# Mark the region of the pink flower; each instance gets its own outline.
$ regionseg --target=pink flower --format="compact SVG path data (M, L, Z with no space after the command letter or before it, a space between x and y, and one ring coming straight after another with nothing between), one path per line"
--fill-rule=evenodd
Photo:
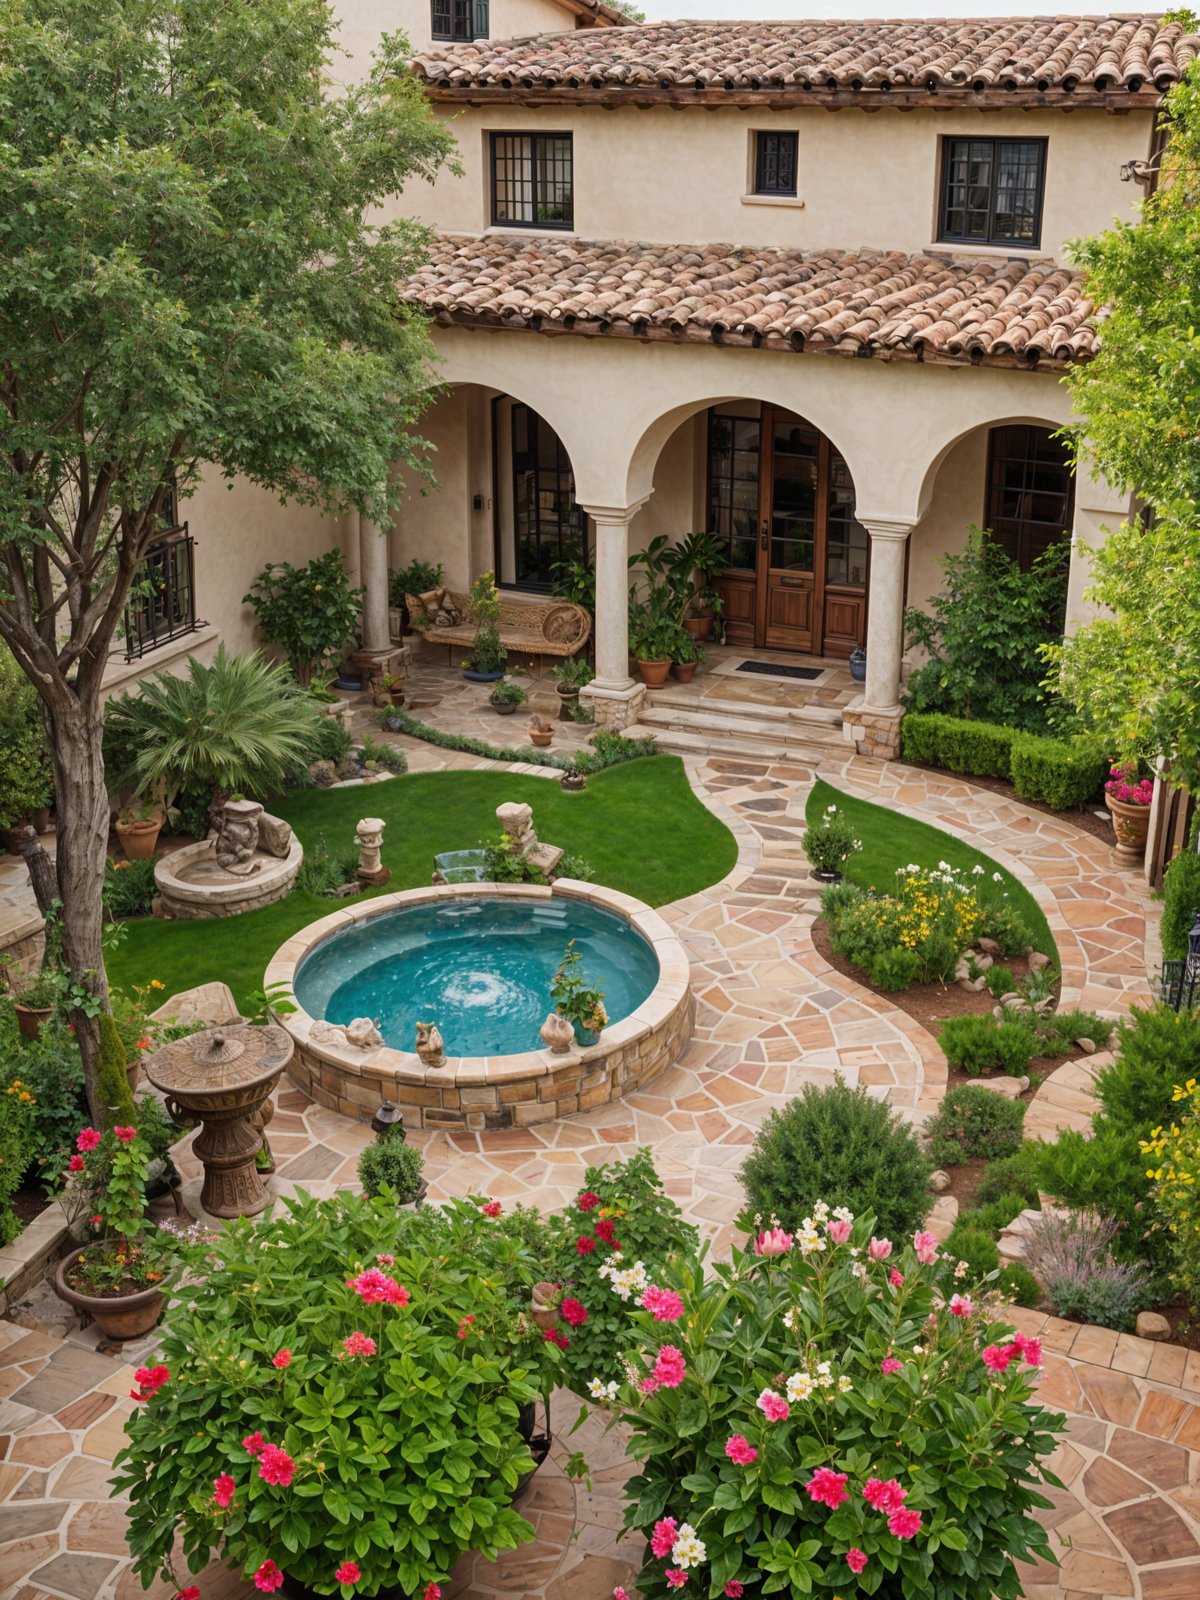
M577 1206L580 1211L587 1212L596 1208L601 1202L600 1196L590 1191L585 1191L578 1196Z
M570 1338L555 1326L543 1332L543 1342L553 1343L563 1349L569 1348Z
M726 1584L723 1591L728 1600L740 1600L744 1593L744 1586L741 1581L734 1579L730 1579Z
M592 1253L595 1249L596 1242L595 1239L589 1236L578 1236L576 1246L577 1252L582 1256Z
M286 1348L283 1348L272 1357L272 1365L276 1368L282 1370L290 1366L292 1358L290 1350Z
M440 1586L435 1582L430 1582L426 1587L424 1593L423 1600L441 1600L442 1591Z
M775 1257L784 1254L792 1247L793 1237L777 1225L759 1234L755 1241L755 1253L759 1256Z
M140 1367L135 1370L134 1379L140 1388L130 1391L132 1399L139 1402L148 1400L169 1381L170 1376L169 1369L164 1365L159 1364L151 1368Z
M290 1487L295 1471L295 1464L289 1454L282 1448L265 1442L259 1455L259 1473L264 1482L283 1487Z
M668 1586L672 1588L681 1588L686 1584L688 1576L686 1571L679 1569L673 1569L667 1568L665 1575Z
M459 1340L464 1340L468 1337L471 1325L475 1322L475 1318L473 1314L468 1314L461 1319L457 1328L456 1335Z
M402 1308L408 1304L411 1298L409 1291L392 1278L387 1278L385 1284L384 1299L386 1303Z
M1019 1353L1030 1366L1039 1367L1042 1362L1042 1351L1040 1339L1027 1337L1018 1332L1014 1336L1010 1349Z
M256 1431L242 1440L243 1446L252 1457L260 1454L266 1442L261 1432Z
M357 1583L361 1577L361 1569L353 1560L346 1560L335 1570L334 1577L336 1582L347 1585Z
M221 1473L214 1481L214 1487L213 1500L220 1509L227 1509L232 1502L236 1487L235 1481L229 1473Z
M683 1355L675 1346L665 1345L659 1350L652 1376L660 1386L674 1389L680 1386L686 1374L686 1367Z
M868 1563L868 1556L858 1548L851 1548L847 1553L845 1559L852 1572L859 1575Z
M272 1592L281 1588L284 1582L284 1575L273 1560L267 1559L257 1570L254 1575L255 1587L262 1592Z
M640 1381L639 1386L640 1391L646 1393L653 1393L659 1386L658 1382L651 1376L647 1376Z
M844 1219L836 1219L827 1225L827 1235L835 1244L845 1244L851 1236L852 1223Z
M383 1303L405 1306L411 1298L407 1290L377 1268L369 1268L347 1283L366 1304Z
M384 1254L382 1253L377 1255L377 1261L381 1267L390 1267L394 1265L395 1257L391 1254Z
M899 1539L909 1539L914 1537L922 1525L922 1517L920 1512L905 1508L901 1508L891 1513L888 1518L888 1530Z
M903 1362L892 1356L890 1356L881 1361L880 1366L881 1372L888 1375L901 1371L903 1367Z
M908 1492L894 1479L883 1481L873 1477L868 1479L862 1492L864 1499L875 1509L889 1515L902 1510Z
M132 1126L115 1126L113 1130L115 1137L124 1145L128 1145L136 1138L136 1128Z
M89 1218L89 1223L94 1229L98 1229L103 1226L103 1216L96 1214Z
M919 1262L924 1265L932 1265L938 1260L937 1240L932 1233L925 1231L917 1231L913 1237L913 1244Z
M643 1294L640 1303L643 1308L651 1312L655 1321L662 1322L675 1322L682 1317L684 1310L683 1300L676 1292L651 1286Z
M789 1406L787 1400L775 1391L766 1388L759 1396L757 1402L758 1407L769 1421L779 1421L786 1420L789 1415Z
M986 1367L1000 1374L1006 1372L1015 1351L1015 1347L1011 1345L999 1347L993 1344L985 1347L981 1353L981 1358Z
M952 1315L963 1318L968 1318L973 1314L974 1308L973 1302L969 1296L964 1296L956 1293L950 1298L949 1309Z
M377 1346L374 1340L359 1331L354 1331L348 1338L343 1341L343 1348L350 1356L361 1356L365 1357L375 1355Z
M656 1522L651 1539L652 1554L658 1559L664 1559L669 1556L676 1541L678 1530L675 1518L667 1518Z
M76 1148L78 1152L85 1154L95 1150L101 1142L101 1134L92 1127L86 1127L77 1135Z
M733 1434L727 1441L725 1448L725 1453L728 1459L739 1465L751 1465L757 1458L758 1450L752 1446L742 1434Z
M200 1600L201 1592L198 1586L194 1585L189 1585L178 1593L176 1600Z
M872 1236L867 1249L868 1256L873 1260L882 1261L890 1257L893 1247L891 1241L885 1238L881 1239Z
M587 1310L578 1299L568 1297L563 1299L560 1308L560 1314L567 1323L574 1327L581 1326L587 1319Z
M502 1213L502 1205L500 1201L492 1199L486 1202L480 1208L482 1214L486 1217L494 1219L499 1217Z
M898 1287L904 1284L904 1275L900 1273L894 1266L889 1273L889 1283L894 1287Z
M627 1592L622 1586L615 1586L612 1592L612 1600L630 1600Z
M849 1497L846 1488L847 1476L822 1466L816 1471L805 1487L812 1502L826 1504L831 1510L835 1510Z
M69 1158L68 1170L73 1173L77 1173L85 1170L86 1164L82 1155L78 1154L74 1154Z

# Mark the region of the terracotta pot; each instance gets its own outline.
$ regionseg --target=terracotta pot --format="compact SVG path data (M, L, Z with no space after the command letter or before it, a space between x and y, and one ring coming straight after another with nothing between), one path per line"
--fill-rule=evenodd
M53 1016L53 1008L28 1007L14 1001L14 1008L20 1033L28 1041L36 1040L41 1028Z
M690 683L695 675L697 668L697 662L681 663L677 662L672 664L671 672L673 677L682 684Z
M69 1305L92 1318L106 1338L116 1342L136 1338L150 1331L159 1321L166 1303L166 1297L160 1289L152 1288L117 1297L92 1296L80 1293L71 1288L67 1280L67 1273L80 1257L97 1246L92 1244L73 1251L60 1262L55 1273L54 1286L57 1294Z
M145 822L139 821L128 823L117 822L115 830L126 858L130 860L150 859L154 854L162 824L161 819L153 819Z
M39 836L49 831L51 812L50 807L40 807L33 812L32 823Z
M140 1056L136 1055L127 1062L126 1071L127 1079L131 1093L136 1093L141 1074Z
M500 703L490 702L492 710L501 716L513 715L519 708L517 703Z
M553 736L553 731L541 732L543 731L530 730L529 735L530 740L533 745L539 748L548 748L552 742Z
M649 688L659 688L663 686L669 673L671 664L669 660L657 661L646 661L639 659L637 663L644 684Z
M707 640L711 635L714 620L712 612L710 611L696 617L684 617L683 626L692 638L699 642Z
M20 855L19 843L24 827L29 825L23 822L19 824L4 830L5 847L8 854L16 856Z
M1133 865L1141 862L1144 857L1150 818L1149 806L1134 805L1116 800L1110 795L1105 795L1105 801L1111 815L1116 840L1115 855L1119 861Z

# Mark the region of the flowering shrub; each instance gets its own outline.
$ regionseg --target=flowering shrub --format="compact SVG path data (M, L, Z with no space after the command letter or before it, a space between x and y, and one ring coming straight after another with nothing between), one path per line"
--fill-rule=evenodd
M1152 1203L1170 1239L1171 1278L1193 1309L1200 1308L1200 1203L1197 1198L1197 1186L1200 1181L1200 1084L1192 1077L1181 1087L1176 1088L1173 1098L1181 1107L1180 1119L1166 1127L1155 1127L1139 1147L1152 1163L1147 1175L1152 1182Z
M1114 1219L1086 1210L1061 1213L1048 1212L1035 1219L1027 1233L1026 1260L1039 1281L1046 1286L1047 1297L1056 1316L1097 1324L1122 1333L1135 1330L1137 1312L1152 1298L1151 1277L1146 1265L1115 1260L1110 1247L1119 1230Z
M490 1558L533 1537L533 1530L510 1506L520 1476L535 1464L520 1430L521 1410L548 1388L555 1355L523 1309L540 1265L472 1201L404 1213L384 1201L342 1196L285 1201L286 1214L256 1227L235 1222L216 1240L201 1279L178 1288L159 1351L168 1377L128 1424L129 1445L118 1455L119 1488L132 1496L128 1542L144 1585L158 1572L180 1587L172 1566L177 1536L193 1574L218 1553L264 1590L280 1586L283 1573L321 1594L373 1594L389 1584L435 1600L457 1558L474 1548Z
M19 1188L30 1161L30 1141L36 1117L36 1099L24 1079L14 1075L6 1083L0 1096L0 1243L9 1243L20 1230L20 1222L8 1203Z
M1149 806L1152 800L1154 784L1151 778L1136 779L1136 763L1129 763L1111 766L1109 780L1104 783L1105 793L1118 803L1137 806Z
M862 843L855 836L852 826L841 814L836 805L832 804L825 809L819 822L809 827L801 838L801 843L807 857L814 869L824 872L840 872L846 861L862 849Z
M633 1432L632 1451L643 1467L630 1486L625 1521L650 1543L639 1585L647 1597L679 1588L710 1599L781 1592L827 1597L880 1593L910 1600L1016 1600L1021 1586L1013 1561L1050 1557L1047 1536L1032 1513L1050 1505L1037 1485L1058 1482L1042 1465L1064 1420L1032 1403L1041 1346L997 1322L990 1300L961 1292L932 1235L919 1232L905 1245L871 1235L874 1222L818 1203L793 1237L763 1237L722 1265L695 1254L666 1264L663 1287L680 1295L684 1313L668 1327L638 1312L639 1343L615 1406ZM662 1382L658 1368L670 1351L672 1382Z

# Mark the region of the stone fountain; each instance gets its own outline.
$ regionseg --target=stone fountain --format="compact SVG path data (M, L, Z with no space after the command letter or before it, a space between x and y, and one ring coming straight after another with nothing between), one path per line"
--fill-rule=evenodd
M303 848L287 823L269 814L260 803L241 799L226 801L217 823L216 832L207 839L161 857L154 868L158 895L154 903L155 914L167 919L201 920L234 915L279 901L291 890L303 859Z

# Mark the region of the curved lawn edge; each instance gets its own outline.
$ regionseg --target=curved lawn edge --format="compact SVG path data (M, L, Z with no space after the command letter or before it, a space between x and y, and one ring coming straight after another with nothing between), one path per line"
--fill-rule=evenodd
M1027 887L999 860L933 824L917 819L895 804L886 807L840 790L818 777L808 797L805 810L806 822L813 826L829 804L839 806L863 842L864 849L846 864L844 875L851 882L886 892L893 885L896 869L914 862L934 868L941 859L969 873L975 865L981 865L987 873L1000 872L1005 890L1029 925L1033 947L1047 955L1061 972L1061 957L1043 907Z
M661 755L629 761L589 777L583 794L567 794L546 778L488 767L404 774L370 786L292 792L272 808L294 827L307 852L323 837L331 844L353 841L356 821L371 814L385 821L383 862L393 874L385 893L430 883L435 853L492 841L500 835L495 808L506 801L530 803L539 837L591 862L597 883L628 893L654 907L691 896L723 880L737 866L737 842L729 828L694 795L682 762L677 756ZM119 945L105 957L111 984L128 989L159 979L168 995L211 981L226 982L243 1012L262 984L267 962L288 937L344 902L296 892L276 904L235 917L202 922L130 921Z

